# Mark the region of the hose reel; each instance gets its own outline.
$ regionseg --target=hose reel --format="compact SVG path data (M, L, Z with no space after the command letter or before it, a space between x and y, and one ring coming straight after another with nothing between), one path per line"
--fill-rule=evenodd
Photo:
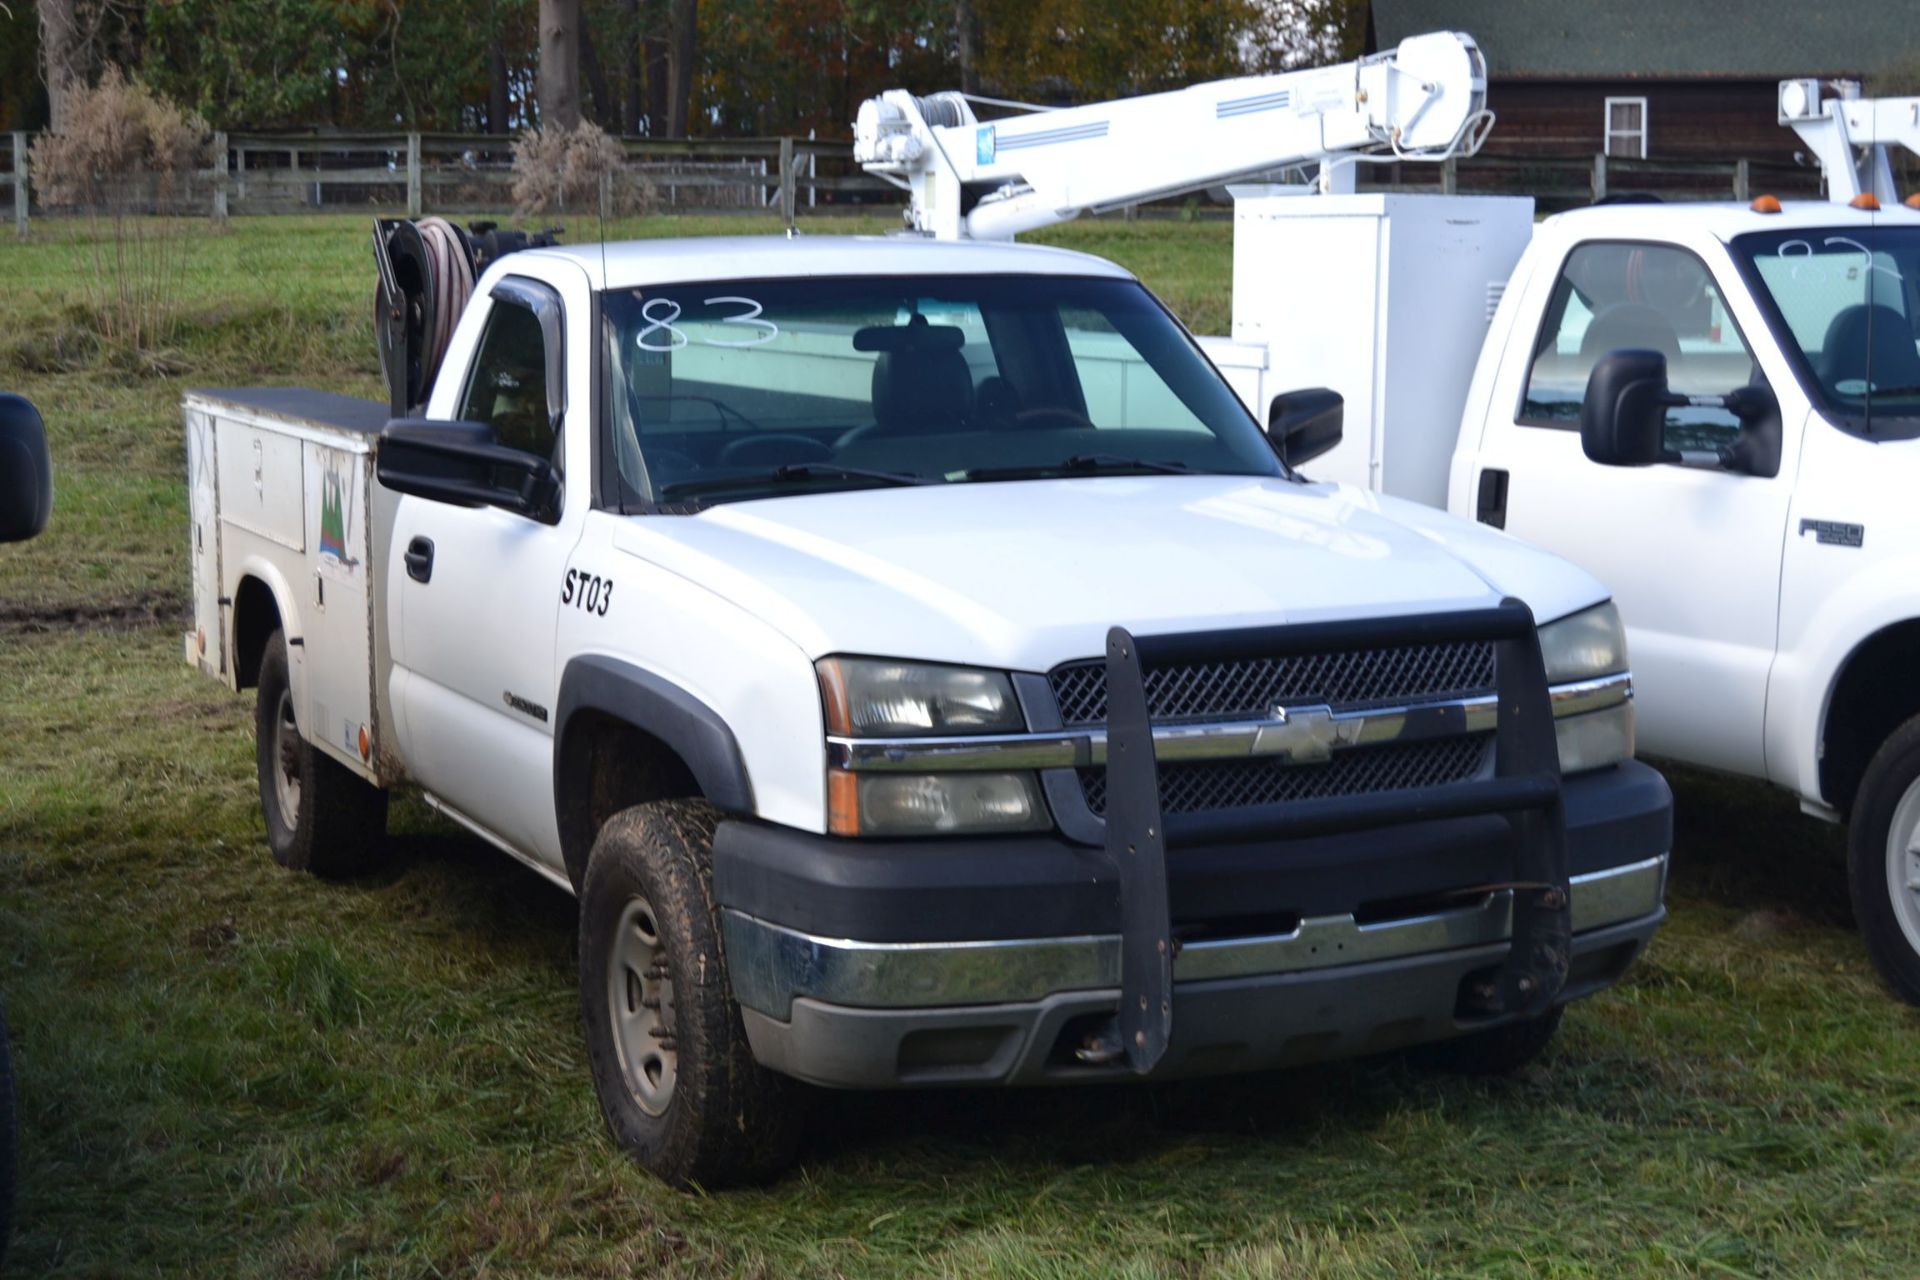
M373 239L378 277L374 305L374 331L382 369L388 387L390 412L396 418L416 415L424 405L459 320L471 298L476 281L491 263L510 252L557 245L560 227L531 232L499 229L493 222L475 222L465 229L437 216L420 220L375 219Z

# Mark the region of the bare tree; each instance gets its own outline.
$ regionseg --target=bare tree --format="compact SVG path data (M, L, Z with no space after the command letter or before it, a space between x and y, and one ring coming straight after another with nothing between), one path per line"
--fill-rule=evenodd
M83 42L76 10L77 0L39 0L37 6L42 72L48 93L51 129L61 131L68 126L72 92L78 86L84 86Z
M697 46L697 0L671 0L669 15L669 90L667 136L679 138L687 136L690 121L695 57Z
M537 87L542 129L576 129L581 122L580 93L579 29L581 10L580 0L539 0L539 67Z

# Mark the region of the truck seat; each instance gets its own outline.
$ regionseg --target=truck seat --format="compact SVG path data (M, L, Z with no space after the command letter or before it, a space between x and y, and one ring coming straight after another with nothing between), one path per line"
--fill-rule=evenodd
M1581 340L1580 354L1596 361L1609 352L1622 349L1654 350L1662 353L1671 365L1680 358L1680 347L1676 329L1666 315L1654 308L1639 304L1622 303L1599 313L1588 326Z
M1819 370L1822 383L1837 390L1841 381L1870 380L1877 387L1908 387L1920 385L1920 351L1916 351L1914 328L1909 319L1894 308L1883 304L1859 304L1839 311L1829 325L1820 351Z

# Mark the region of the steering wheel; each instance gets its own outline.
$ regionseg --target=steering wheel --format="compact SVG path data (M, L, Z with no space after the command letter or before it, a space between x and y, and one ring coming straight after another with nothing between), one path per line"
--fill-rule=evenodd
M1048 422L1057 422L1069 428L1084 429L1094 429L1095 425L1090 419L1076 411L1058 406L1045 406L1016 411L1014 420L1022 427L1029 427Z
M832 447L814 438L794 433L768 432L742 436L727 443L718 454L718 462L724 465L789 464L830 460L835 455Z

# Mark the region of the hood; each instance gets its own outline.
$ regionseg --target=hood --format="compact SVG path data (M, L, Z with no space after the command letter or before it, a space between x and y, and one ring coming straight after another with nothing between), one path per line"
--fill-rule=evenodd
M716 505L695 516L635 516L615 534L615 546L705 587L776 627L813 657L851 653L1038 671L1103 652L1107 628L1117 624L1144 635L1427 612L1490 605L1509 595L1524 599L1543 622L1606 598L1600 583L1565 562L1498 533L1422 507L1349 487L1256 477L1151 475L859 490Z

